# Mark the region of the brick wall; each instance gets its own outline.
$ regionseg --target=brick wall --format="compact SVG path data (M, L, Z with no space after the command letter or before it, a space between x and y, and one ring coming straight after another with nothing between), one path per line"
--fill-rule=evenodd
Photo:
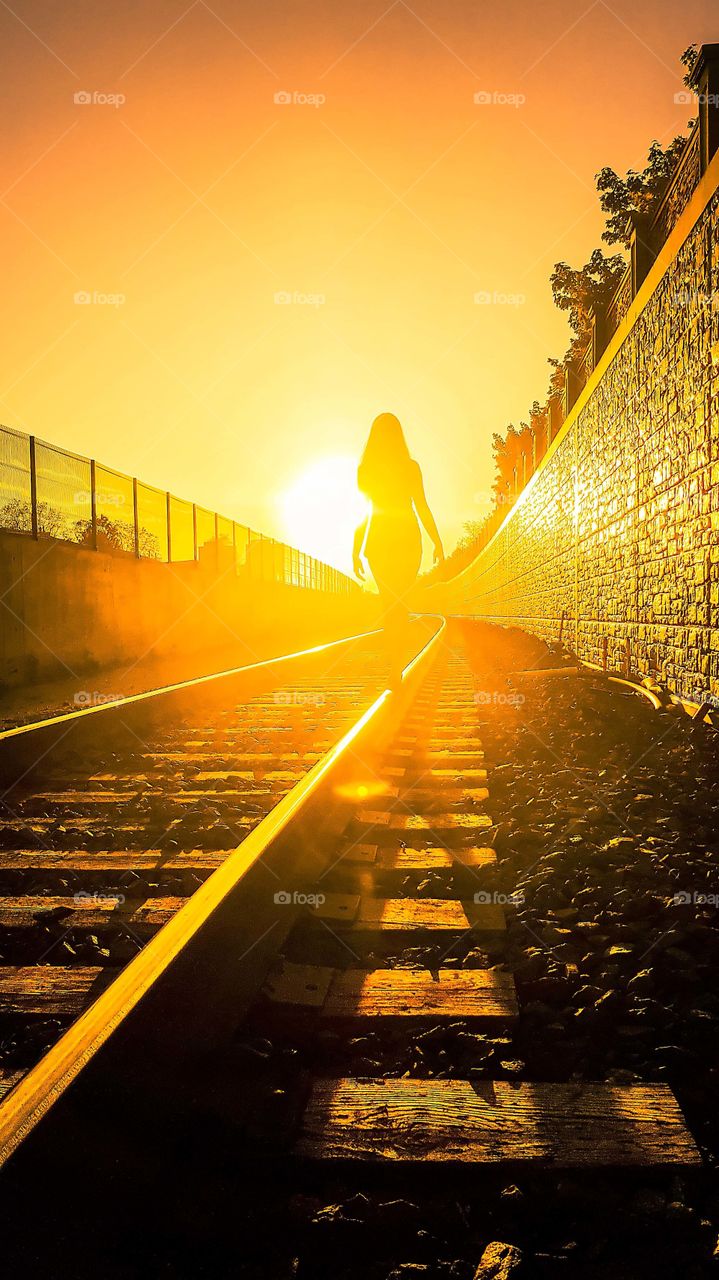
M633 674L654 674L673 691L693 700L706 690L719 694L719 154L713 160L547 456L492 541L462 575L434 591L434 606L521 626L548 639L557 639L563 612L565 637L582 659L601 664L606 638L609 668L622 670L628 658Z

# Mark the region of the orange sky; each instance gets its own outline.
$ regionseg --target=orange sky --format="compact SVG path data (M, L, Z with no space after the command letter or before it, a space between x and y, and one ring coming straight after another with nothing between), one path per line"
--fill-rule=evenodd
M485 514L492 477L491 436L547 390L547 357L564 353L567 323L552 307L548 277L560 257L580 265L599 241L602 225L592 178L604 163L622 169L642 161L651 137L667 140L686 125L688 110L672 100L682 83L678 55L689 42L719 38L711 0L605 0L486 4L433 0L361 3L131 3L120 6L32 2L0 9L4 62L2 224L6 335L0 351L0 420L118 467L283 538L283 497L306 463L323 455L356 455L375 413L389 408L402 418L448 547L465 521ZM473 102L476 92L525 96L523 104ZM78 92L125 96L123 104L74 102ZM75 302L81 292L125 296L121 304ZM276 93L325 96L322 103L273 101ZM478 306L478 291L501 300Z

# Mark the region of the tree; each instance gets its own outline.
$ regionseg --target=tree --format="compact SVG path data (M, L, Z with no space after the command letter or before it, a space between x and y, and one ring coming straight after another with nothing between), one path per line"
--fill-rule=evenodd
M97 516L96 527L97 549L106 551L118 549L129 551L134 551L134 526L127 521L111 519L104 513ZM84 519L75 523L75 540L84 545L92 545L93 539L92 519ZM156 551L147 553L157 558L159 547L155 538Z
M473 546L480 536L484 526L485 521L479 521L471 520L464 523L463 528L463 532L458 541L456 550L463 550Z
M626 267L626 263L621 254L606 255L598 247L592 253L587 263L580 269L574 269L563 261L556 264L550 279L554 303L561 310L568 312L569 322L575 336L583 341L589 340L590 332L590 313L601 309L611 298Z
M699 52L699 47L695 44L690 44L683 52L680 56L680 61L685 68L685 73L683 79L684 84L689 88L693 88L693 74Z
M521 444L522 430L518 431L514 424L510 423L507 428L504 436L494 432L492 444L495 463L496 473L493 489L497 506L513 500L514 496L516 478L515 473L521 452Z
M471 562L494 531L499 522L496 509L482 521L467 521L463 526L463 531L455 547L442 564L435 566L421 576L422 585L428 586L447 577L457 574Z
M553 357L548 357L548 363L552 370L550 377L548 391L548 400L550 400L563 390L565 377L565 366L563 361Z
M0 527L16 531L29 532L32 527L32 516L30 500L16 497L5 502L0 510Z
M162 559L160 552L160 545L157 536L141 525L138 532L139 552L139 556L145 558Z
M645 219L661 197L686 145L687 139L679 134L665 149L656 139L651 142L646 167L641 172L629 169L625 177L621 177L610 167L605 167L597 174L596 181L602 210L608 215L606 228L601 238L608 244L622 244L626 249L630 247L632 227L639 221Z

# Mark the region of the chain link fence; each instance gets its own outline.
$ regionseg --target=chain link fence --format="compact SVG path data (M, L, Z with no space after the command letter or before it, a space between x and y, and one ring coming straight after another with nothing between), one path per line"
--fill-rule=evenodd
M0 527L38 539L55 539L110 553L174 563L195 561L251 579L346 595L360 589L352 579L333 567L212 511L155 488L104 465L0 425Z

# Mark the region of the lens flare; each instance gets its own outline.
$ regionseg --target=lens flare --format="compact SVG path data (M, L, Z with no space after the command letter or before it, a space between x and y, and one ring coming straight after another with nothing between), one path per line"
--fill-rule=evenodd
M379 780L374 782L350 782L337 785L334 789L334 794L340 799L354 802L393 796L394 792L390 785Z

